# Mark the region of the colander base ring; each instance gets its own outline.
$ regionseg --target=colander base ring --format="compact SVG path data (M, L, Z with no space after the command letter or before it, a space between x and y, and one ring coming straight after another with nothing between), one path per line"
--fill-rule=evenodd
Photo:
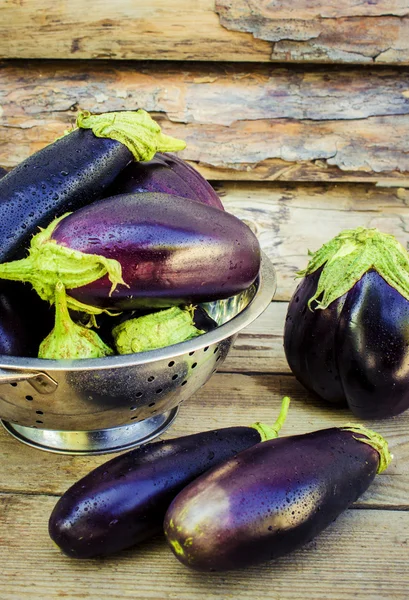
M172 424L177 415L179 408L178 406L169 411L132 424L106 429L87 431L71 431L51 430L22 426L2 420L0 421L3 426L10 434L21 442L35 448L60 454L79 455L94 455L125 451L148 442L160 435Z

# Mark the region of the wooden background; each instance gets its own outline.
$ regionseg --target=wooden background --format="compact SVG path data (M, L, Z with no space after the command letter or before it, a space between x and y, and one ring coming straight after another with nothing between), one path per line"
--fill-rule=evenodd
M367 225L393 234L408 247L409 234L409 0L293 0L200 0L103 1L4 0L0 5L0 166L10 168L57 137L73 121L78 108L99 112L144 107L159 121L165 132L188 141L182 156L212 182L228 210L248 222L278 270L277 294L265 314L242 334L219 373L185 405L167 437L211 428L273 419L282 395L290 393L294 400L283 434L299 433L351 420L348 411L332 411L307 394L291 375L282 350L282 333L287 304L295 287L294 274L307 263L307 249L314 250L342 229ZM372 598L409 599L409 414L370 425L388 437L396 460L375 482L365 496L313 543L286 558L245 571L213 576L192 573L178 564L160 539L103 561L73 561L61 555L48 538L47 520L54 503L68 486L108 457L61 457L27 448L0 431L2 466L0 485L0 595L2 599L105 598L283 600Z

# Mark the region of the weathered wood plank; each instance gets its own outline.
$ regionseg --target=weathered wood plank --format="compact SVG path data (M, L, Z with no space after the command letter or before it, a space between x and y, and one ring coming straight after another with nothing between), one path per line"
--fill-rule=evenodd
M240 571L207 574L190 571L174 558L162 536L104 560L75 560L64 556L52 543L47 534L48 518L55 502L55 498L14 495L0 495L0 528L1 532L0 581L2 600L56 599L119 600L126 598L142 600L212 600L239 598L245 600L300 600L308 589L308 596L317 600L349 600L353 597L359 600L406 600L409 581L407 565L408 561L409 511L348 510L314 540L296 552L266 564Z
M163 437L175 437L195 432L233 425L249 425L256 421L272 423L278 413L281 398L286 394L293 398L287 421L282 430L282 435L291 435L344 424L351 421L351 413L345 409L335 409L315 399L291 376L282 376L271 374L248 375L242 374L218 373L188 401L182 405L180 413L171 429ZM2 458L2 478L0 484L0 491L58 495L65 491L69 486L96 466L106 461L111 456L84 457L56 455L30 448L15 440L5 432L0 431L0 451ZM394 461L386 472L379 475L359 502L360 507L386 507L409 508L409 412L392 419L381 421L368 421L365 425L378 431L387 438L394 456Z
M288 302L272 302L265 312L254 322L240 333L234 345L225 361L219 370L224 372L261 373L291 373L283 350L283 334Z
M380 188L363 185L296 185L243 183L237 184L227 182L216 187L227 210L246 221L257 235L261 245L276 267L278 284L275 300L289 300L297 284L295 277L297 272L305 267L308 261L307 250L316 250L324 243L344 229L352 229L358 227L376 227L385 232L393 234L406 248L409 240L409 190L402 188Z
M363 73L355 69L333 70L322 68L307 71L297 66L289 68L269 68L260 64L249 69L239 65L189 65L182 68L178 65L132 63L31 61L27 62L0 63L0 165L11 167L56 138L73 122L77 107L95 112L144 108L157 117L166 132L185 139L189 146L179 155L198 166L206 177L216 179L347 180L395 181L409 178L409 155L407 151L409 132L409 72L384 68Z
M161 0L152 0L146 4L123 2L108 4L102 0L93 0L90 10L84 11L82 3L78 0L65 3L44 0L34 3L25 3L10 1L3 3L0 30L0 56L8 58L83 58L245 61L288 61L409 64L408 0L397 0L391 3L385 0L361 4L348 0L340 4L333 1L316 1L298 0L295 6L281 0L270 1L226 0L202 0L195 2L180 0L165 3Z
M0 27L0 56L6 58L67 58L116 59L205 60L246 60L250 61L269 60L271 43L255 39L249 34L228 31L220 23L214 8L214 0L203 0L192 2L188 0L173 0L169 2L153 0L147 3L122 1L108 4L105 0L94 0L86 11L81 0L72 0L68 3L49 0L32 3L21 3L10 0L3 3Z
M407 0L364 2L325 0L297 0L295 5L282 0L268 1L250 0L216 0L216 10L219 14L222 25L232 31L251 32L255 38L272 42L271 60L278 61L336 62L343 63L409 63L409 4Z

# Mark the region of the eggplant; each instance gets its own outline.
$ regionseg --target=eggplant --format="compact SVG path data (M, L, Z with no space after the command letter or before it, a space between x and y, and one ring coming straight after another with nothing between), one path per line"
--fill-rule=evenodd
M106 197L128 193L155 192L165 193L198 201L223 210L222 202L210 184L192 167L186 162L177 156L166 153L157 153L152 160L144 163L134 162L128 165L116 178L107 191Z
M61 279L69 294L69 308L87 311L100 310L128 310L139 307L163 308L183 304L194 304L230 297L248 288L257 277L260 265L260 249L258 240L247 225L231 214L195 201L160 193L138 193L106 198L56 220L32 239L29 256L22 260L0 265L0 278L30 281L43 300L53 301L57 281Z
M0 289L0 355L27 357L36 357L39 345L41 341L52 326L53 315L49 306L41 300L35 292L28 286L13 282L2 282Z
M159 127L143 110L134 112L110 113L95 116L82 111L77 118L77 128L29 157L0 179L0 262L22 257L31 237L39 228L48 225L53 218L86 205L103 196L105 190L132 160L150 160L158 150L179 150L185 146L184 142L162 135Z
M259 443L205 473L183 489L170 504L164 519L164 529L167 540L174 554L182 564L200 571L225 571L246 567L274 559L290 552L310 541L333 521L368 488L377 473L385 469L391 460L386 441L377 434L360 426L348 426L344 428L334 428Z
M284 331L284 348L288 363L294 375L308 389L324 400L339 406L348 406L354 415L362 419L380 419L397 415L409 408L409 279L409 255L393 236L371 229L345 230L312 255L307 268L300 274L304 276L289 304Z
M286 397L282 402L280 414L274 426L270 427L257 423L250 427L230 427L147 444L119 456L96 468L66 491L54 507L49 520L49 535L66 555L77 558L90 558L112 554L141 542L160 532L166 510L172 500L181 489L201 473L260 441L276 437L285 420L290 400Z

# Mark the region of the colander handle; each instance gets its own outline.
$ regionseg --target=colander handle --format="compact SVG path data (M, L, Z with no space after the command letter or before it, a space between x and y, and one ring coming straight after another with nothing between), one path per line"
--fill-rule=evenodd
M55 391L58 385L58 383L47 374L43 372L34 372L0 368L0 385L5 384L18 384L19 382L26 381L39 393L44 394L49 394Z

